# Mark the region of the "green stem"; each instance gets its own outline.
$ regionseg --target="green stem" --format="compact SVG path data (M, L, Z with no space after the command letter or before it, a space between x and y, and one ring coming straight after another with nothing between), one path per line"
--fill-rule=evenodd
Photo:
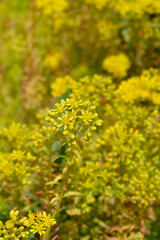
M49 159L48 157L49 161L49 166L48 166L50 170L50 174L52 174L53 167L52 162L52 143L49 143L48 150L49 148ZM47 211L47 213L50 213L51 209L51 204L48 204ZM51 190L49 186L49 192ZM50 201L48 197L48 203Z
M67 161L67 167L66 165L67 171L66 169L64 180L64 184L61 185L61 189L59 198L58 203L54 212L52 215L52 218L55 219L60 209L62 202L66 189L68 185L69 171L69 164ZM49 229L48 227L44 236L43 236L42 240L48 240L49 238L51 227L49 227Z

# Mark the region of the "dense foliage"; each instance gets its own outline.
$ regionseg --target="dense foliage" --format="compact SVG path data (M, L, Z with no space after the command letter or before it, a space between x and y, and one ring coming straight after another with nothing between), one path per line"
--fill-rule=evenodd
M0 7L0 112L0 240L10 239L15 240L21 239L54 240L156 240L160 240L160 85L160 0L76 0L0 0Z

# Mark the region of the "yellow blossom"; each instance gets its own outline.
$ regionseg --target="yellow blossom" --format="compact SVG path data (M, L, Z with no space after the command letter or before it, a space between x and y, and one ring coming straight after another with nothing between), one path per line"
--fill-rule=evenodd
M65 93L69 88L72 88L73 83L74 85L74 81L70 76L66 76L64 77L59 77L54 81L56 82L53 82L51 86L52 92L52 96L54 97L58 97Z
M50 55L46 56L45 60L44 61L44 65L49 67L55 70L58 66L59 68L60 63L62 59L62 58L61 54L57 52L57 53L52 54L54 55Z
M128 102L139 101L150 101L154 103L155 104L160 104L160 92L159 94L160 88L160 82L159 80L160 76L157 70L155 69L151 69L148 71L144 71L140 77L133 77L124 82L123 81L119 87L118 92L124 101Z
M104 59L103 64L103 69L107 71L112 74L116 77L121 78L125 77L127 75L127 71L130 67L131 65L130 61L127 56L122 53L118 55L112 55Z
M36 3L36 4L38 8L42 8L44 13L44 14L48 15L53 13L55 12L59 13L65 10L68 6L67 2L65 1L67 0L58 0L60 1L52 0L37 0Z

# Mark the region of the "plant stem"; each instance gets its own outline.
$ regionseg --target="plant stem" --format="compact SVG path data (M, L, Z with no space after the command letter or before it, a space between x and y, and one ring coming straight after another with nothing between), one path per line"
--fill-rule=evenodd
M54 212L52 215L52 218L55 219L55 218L58 213L60 209L61 205L66 189L68 185L69 171L69 162L67 162L66 170L64 180L64 184L61 185L60 195L59 198L58 203ZM52 227L48 228L47 229L45 234L42 239L43 240L49 240L49 236L51 228Z

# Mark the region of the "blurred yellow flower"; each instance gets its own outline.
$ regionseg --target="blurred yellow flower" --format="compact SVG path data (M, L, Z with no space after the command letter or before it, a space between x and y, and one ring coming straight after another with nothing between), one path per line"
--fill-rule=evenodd
M68 4L67 4L66 0L57 0L59 1L53 0L37 0L36 4L38 8L42 8L44 13L44 14L48 15L49 14L53 14L51 13L55 12L59 13L63 11L67 8Z
M122 53L118 55L113 55L106 58L104 60L102 64L104 70L108 71L110 73L115 77L123 78L124 77L127 75L127 70L129 69L131 65L130 61L128 57Z
M61 96L63 94L67 91L67 89L71 88L72 84L73 85L75 81L69 76L64 76L66 77L59 77L54 81L56 82L53 82L51 86L52 92L52 96L56 98L57 97Z
M46 56L45 60L44 61L44 65L51 68L55 70L60 64L60 63L62 59L62 58L61 54L57 52L58 53L54 53L56 54Z

